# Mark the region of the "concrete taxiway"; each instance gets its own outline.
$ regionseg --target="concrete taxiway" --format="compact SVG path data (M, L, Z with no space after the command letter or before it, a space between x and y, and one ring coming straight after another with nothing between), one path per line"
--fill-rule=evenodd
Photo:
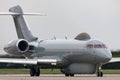
M41 74L41 76L39 77L31 77L27 74L0 74L0 80L120 80L120 74L105 74L104 77L96 77L96 75L75 75L75 77L66 77L62 74Z

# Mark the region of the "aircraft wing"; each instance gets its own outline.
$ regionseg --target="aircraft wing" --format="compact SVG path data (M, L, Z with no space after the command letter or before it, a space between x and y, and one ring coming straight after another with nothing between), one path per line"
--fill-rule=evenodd
M58 63L57 59L27 59L13 58L0 58L0 63L6 63L19 64L24 64L31 65L44 64L57 65L57 61Z
M108 62L111 63L116 62L120 62L120 57L115 57L117 58L113 58Z

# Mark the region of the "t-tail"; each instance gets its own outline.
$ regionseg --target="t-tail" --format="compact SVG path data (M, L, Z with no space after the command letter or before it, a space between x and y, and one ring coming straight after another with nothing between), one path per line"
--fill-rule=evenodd
M33 41L37 40L37 37L34 37L31 32L26 23L23 16L23 12L21 7L19 6L13 6L15 7L11 7L9 10L9 12L12 12L16 14L14 15L12 15L14 21L17 34L19 39L25 39L30 42Z

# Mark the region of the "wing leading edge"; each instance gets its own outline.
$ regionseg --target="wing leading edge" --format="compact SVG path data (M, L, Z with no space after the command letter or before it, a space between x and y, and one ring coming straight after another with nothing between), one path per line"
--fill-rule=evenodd
M12 58L0 58L0 63L7 63L18 64L22 64L33 65L44 64L57 65L57 62L59 62L55 59L26 59Z
M120 62L120 57L115 57L117 58L113 58L108 62L111 63L116 62Z

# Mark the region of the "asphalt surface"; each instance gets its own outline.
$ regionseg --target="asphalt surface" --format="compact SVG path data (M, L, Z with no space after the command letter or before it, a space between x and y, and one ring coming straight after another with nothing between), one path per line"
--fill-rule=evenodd
M0 74L0 80L120 80L120 74L104 74L104 76L102 77L96 77L96 75L76 75L73 77L66 77L62 74L41 74L41 76L39 77L31 77L27 74Z

